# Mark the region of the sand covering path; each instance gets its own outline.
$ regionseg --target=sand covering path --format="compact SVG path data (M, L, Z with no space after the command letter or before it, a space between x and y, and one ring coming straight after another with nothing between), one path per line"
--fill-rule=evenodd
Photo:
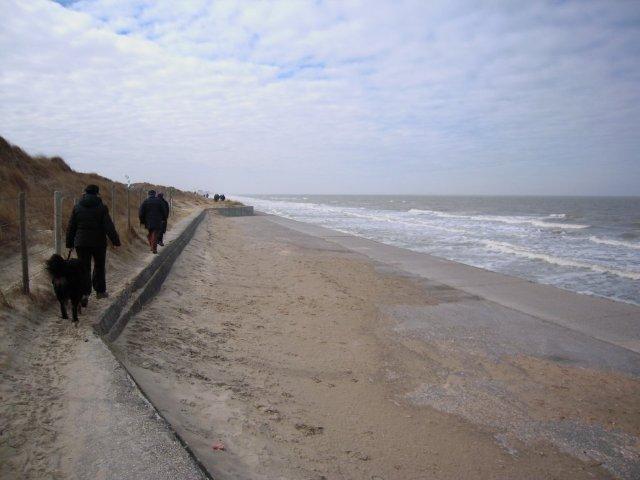
M464 293L405 275L331 243L275 225L266 217L226 218L209 215L174 266L158 297L127 326L114 347L153 401L196 452L201 461L219 478L399 479L528 478L610 478L613 472L630 479L637 468L640 384L633 376L570 365L525 354L490 355L450 336L418 337L402 325L402 313L464 298ZM584 435L553 435L555 424ZM223 441L226 451L213 451L212 444ZM590 440L595 435L607 439L603 446Z
M147 402L105 345L93 333L93 324L111 300L97 300L92 296L77 328L68 320L61 319L46 278L39 278L32 300L19 295L11 299L12 307L0 306L0 479L57 479L154 480L167 479L202 480L205 476ZM108 251L107 286L113 295L151 260L152 256L142 241L121 247L120 252ZM169 242L198 209L185 205L176 217L175 229L166 233Z

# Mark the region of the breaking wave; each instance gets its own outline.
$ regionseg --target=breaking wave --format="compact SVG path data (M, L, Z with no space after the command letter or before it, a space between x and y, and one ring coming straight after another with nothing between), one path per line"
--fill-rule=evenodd
M606 239L593 236L589 236L589 241L600 244L615 246L620 247L635 249L640 249L640 243L637 243L612 239Z
M470 215L452 214L438 211L417 209L411 209L408 213L413 213L418 215L425 214L442 218L465 219L474 221L495 222L516 225L520 225L527 224L542 228L571 229L582 229L589 228L589 225L554 222L545 221L545 219L562 219L566 218L566 214L551 214L546 217L536 218L509 216L475 215Z
M611 274L621 277L636 280L640 280L640 271L632 271L616 269L601 265L588 263L537 252L530 251L507 243L488 240L483 240L482 243L490 250L508 254L515 255L533 260L539 260L548 263L568 267L587 269L600 273Z

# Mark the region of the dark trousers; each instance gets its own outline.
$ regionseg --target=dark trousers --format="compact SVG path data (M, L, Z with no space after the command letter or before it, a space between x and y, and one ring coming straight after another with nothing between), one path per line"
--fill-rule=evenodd
M161 230L158 233L158 240L157 238L158 243L161 243L163 241L164 233L166 232L167 228L167 221L163 221L163 225Z
M90 295L92 286L97 293L102 293L106 292L105 262L106 260L106 246L104 247L76 247L77 255L84 267L85 273L85 294ZM91 275L91 261L93 258L93 272Z

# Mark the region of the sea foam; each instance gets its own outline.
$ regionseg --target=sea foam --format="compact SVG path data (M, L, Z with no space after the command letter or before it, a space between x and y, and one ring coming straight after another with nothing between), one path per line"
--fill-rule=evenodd
M640 249L640 243L637 243L612 239L607 239L601 238L594 236L587 237L591 242L601 244L614 246L635 249Z
M533 260L539 260L547 263L561 266L588 269L599 273L612 274L617 276L634 280L640 280L640 271L624 270L609 267L602 265L583 262L567 258L532 251L508 243L489 240L483 240L482 243L490 250L526 258Z
M508 216L480 215L471 215L453 214L445 212L431 210L417 209L410 209L409 213L420 215L430 215L442 218L463 219L482 222L496 222L514 225L525 225L527 224L542 228L571 229L582 229L589 228L589 225L554 222L545 221L545 219L562 219L566 218L566 214L552 214L545 217L532 218L528 217Z

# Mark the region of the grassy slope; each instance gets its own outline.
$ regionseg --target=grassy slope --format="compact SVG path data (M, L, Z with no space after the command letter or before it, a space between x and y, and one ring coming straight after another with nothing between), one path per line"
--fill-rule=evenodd
M109 179L94 173L82 173L74 171L61 157L31 156L23 150L0 137L0 223L2 230L0 240L0 253L3 246L14 245L18 238L18 221L17 198L22 190L27 194L27 206L30 240L38 243L45 242L50 238L53 221L53 191L58 190L63 192L63 225L67 221L75 199L80 197L86 184L98 184L104 202L111 208L111 192L114 185L116 194L116 211L111 213L126 242L129 236L126 232L126 185ZM195 194L174 189L173 198L177 206L181 204L198 205L209 205L209 201ZM130 204L132 224L136 224L136 217L140 188L147 190L153 186L149 184L135 184L130 193ZM159 191L168 192L169 186L152 185Z
M32 290L50 290L42 273L43 262L53 251L53 192L57 190L63 193L62 227L66 227L75 199L80 197L87 184L96 184L100 187L101 197L110 210L124 247L110 253L109 263L113 265L136 258L147 251L145 233L138 225L137 212L140 198L144 198L148 189L152 187L159 191L168 192L170 187L145 183L132 185L130 192L130 206L131 230L127 229L126 185L93 173L75 172L61 157L32 156L0 136L0 293L17 293L21 275L20 254L18 197L21 191L26 192L27 214L27 238L29 257L29 270L32 281ZM221 205L190 192L173 189L173 212L169 220L169 227L195 209ZM115 187L116 199L116 210L112 211L111 187ZM4 298L0 295L0 304Z

